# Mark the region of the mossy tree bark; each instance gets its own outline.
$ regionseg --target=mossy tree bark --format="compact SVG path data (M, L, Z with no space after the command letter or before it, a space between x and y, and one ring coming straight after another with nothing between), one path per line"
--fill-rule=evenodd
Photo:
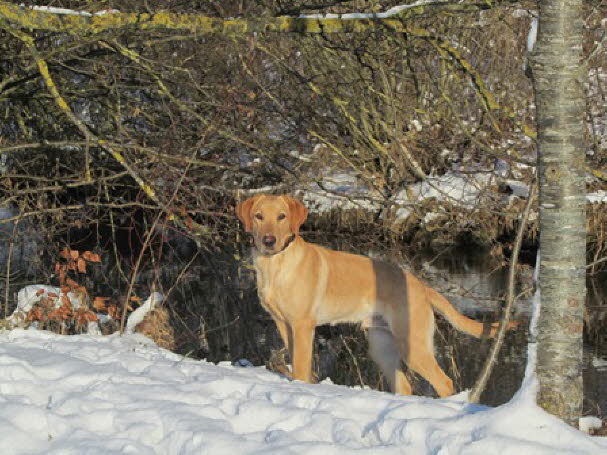
M586 292L585 281L586 238L585 195L585 152L583 140L584 100L579 71L582 58L582 0L541 0L540 5L539 28L533 68L536 99L539 155L538 160L540 187L540 240L541 258L540 271L541 311L538 326L538 356L537 373L539 381L538 404L551 413L576 426L582 410L583 387L582 382L582 346L583 312Z

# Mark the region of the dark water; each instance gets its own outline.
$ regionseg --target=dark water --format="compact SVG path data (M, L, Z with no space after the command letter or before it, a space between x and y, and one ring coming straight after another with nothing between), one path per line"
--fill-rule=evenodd
M213 362L246 358L255 365L265 365L271 369L285 361L280 338L272 320L258 302L250 255L245 244L240 252L227 249L218 254L202 255L183 277L179 266L160 281L166 282L166 288L158 289L165 294L171 289L169 304L176 333L176 351L194 358L204 358ZM404 265L445 295L463 313L471 317L493 321L498 320L506 288L508 268L485 251L476 249L447 249L439 255L408 251L402 252L387 251L380 246L375 252L364 246L353 246L352 237L340 237L324 232L317 238L307 235L307 240L345 250L381 257ZM315 354L315 372L319 381L329 377L334 383L350 386L366 386L384 391L384 383L375 365L368 357L364 332L356 325L321 326L316 331ZM606 278L588 281L589 291L584 362L585 402L586 413L607 416L607 326ZM531 311L530 300L533 268L529 265L521 265L517 292L530 291L515 304L515 319L522 321L522 328L508 334L481 402L490 405L498 405L509 400L520 386L526 363L527 341L526 323ZM439 317L435 339L437 357L442 367L453 380L457 391L472 388L490 348L490 340L481 341L460 333ZM434 392L426 382L412 374L414 394L432 396ZM148 281L156 279L153 273ZM331 243L327 238L337 239Z
M454 251L438 256L428 256L422 260L421 269L425 279L434 286L442 291L457 308L466 315L480 319L497 320L500 306L505 295L508 269L483 251ZM585 328L584 361L584 380L585 412L603 416L607 415L607 274L589 278ZM517 301L514 311L515 320L522 321L524 328L508 334L486 391L481 402L491 405L498 405L507 401L519 387L524 373L527 347L527 324L531 314L531 293L526 294ZM437 343L437 355L443 363L450 367L449 375L454 378L459 390L472 386L488 352L490 342L475 340L455 332L445 323L439 325L444 342ZM532 266L522 265L519 271L520 278L517 284L519 294L532 287Z
M148 295L151 282L159 284L158 290L169 296L169 307L176 336L176 352L195 358L204 358L214 362L247 358L256 365L266 365L270 368L280 362L282 343L271 319L258 303L254 276L245 241L238 244L242 251L226 248L220 253L201 254L191 267L187 256L181 265L176 261L157 270L140 273L139 292L144 296ZM415 251L387 251L381 246L374 252L351 237L320 230L305 235L307 240L343 250L368 254L402 264L445 295L462 313L475 318L494 321L498 320L506 288L508 268L484 250L476 248L449 248L438 254ZM373 362L368 358L366 341L362 330L353 324L334 327L319 327L316 334L315 357L316 375L321 380L329 377L336 383L350 386L361 385L383 390L384 383ZM607 273L588 280L588 296L585 323L584 376L585 412L607 417ZM497 364L481 401L486 404L497 405L508 401L520 386L526 364L527 338L526 323L531 313L532 265L522 265L519 270L518 293L523 293L515 307L514 318L522 322L523 329L508 333ZM437 358L459 391L472 387L487 356L491 341L480 341L456 331L439 317L435 339ZM428 384L412 375L415 394L431 396L435 393ZM21 284L11 281L15 292ZM98 290L98 295L105 295L106 290Z

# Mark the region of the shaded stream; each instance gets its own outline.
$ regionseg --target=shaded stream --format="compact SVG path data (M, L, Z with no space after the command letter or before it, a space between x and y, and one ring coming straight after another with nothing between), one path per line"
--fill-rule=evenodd
M153 283L165 294L171 289L168 305L175 333L176 351L194 358L204 358L213 362L246 358L256 365L276 366L282 344L273 321L258 303L254 276L246 242L239 242L237 252L226 245L211 254L200 254L191 267L186 266L197 250L192 244L181 253L178 247L172 257L159 269L149 269L140 273L136 291L144 297L148 295ZM404 265L446 296L461 312L473 318L491 321L498 321L507 283L507 267L480 248L448 248L438 255L416 251L397 252L381 247L377 252L358 244L352 236L335 235L329 231L319 231L305 233L306 240L345 250L384 258ZM330 377L334 383L350 386L368 386L383 391L385 385L373 362L368 358L366 341L362 331L355 325L342 325L335 327L325 326L317 328L315 352L316 372L320 380ZM607 416L607 288L607 273L588 280L588 294L585 327L584 375L585 413ZM494 372L481 399L484 404L498 405L509 400L520 386L526 363L527 339L527 324L531 309L530 300L533 268L523 264L519 271L518 292L529 291L515 306L515 319L521 321L523 327L507 335ZM445 371L453 379L457 391L472 388L490 348L490 340L478 340L458 332L438 316L435 340L437 358ZM107 289L119 289L119 282L103 282L101 278L110 276L108 264L96 280L104 289L92 289L93 295L107 295ZM434 390L422 379L412 376L415 395L434 396ZM33 277L33 282L44 282L44 277ZM19 285L14 283L15 294Z
M209 263L193 273L193 279L176 287L172 301L181 300L189 306L176 330L188 324L195 330L193 315L205 324L196 331L197 336L179 347L177 351L213 361L247 359L255 365L265 365L271 368L284 359L279 354L283 344L270 317L258 303L253 270L245 252L245 258L235 262L233 254L215 255ZM416 252L369 251L363 247L352 247L351 238L340 238L333 242L335 248L362 253L408 265L419 276L446 296L463 313L473 318L489 321L498 321L507 283L507 267L491 257L487 251L472 248L447 250L438 256ZM357 325L345 325L317 327L315 342L315 362L318 379L330 378L334 383L350 386L367 386L384 391L385 385L373 362L368 358L365 336ZM596 415L607 415L607 323L607 287L604 275L589 281L584 360L585 411ZM515 308L514 318L522 322L522 327L507 334L496 366L481 400L485 404L498 405L508 401L520 386L526 363L528 318L531 310L532 266L521 265L518 292L529 289L529 295L520 299ZM488 354L491 340L478 340L457 331L439 316L435 341L437 359L445 372L453 379L457 392L472 387ZM412 375L414 394L434 397L434 391L422 378ZM307 234L308 241L329 244L328 240L320 241Z
M469 316L480 319L495 320L499 317L499 309L506 292L508 269L500 264L485 251L454 250L437 257L428 257L423 260L422 269L426 279L445 294L460 311ZM605 323L607 318L607 274L589 278L585 328L584 359L584 391L586 412L602 415L607 414L607 328ZM506 402L519 387L523 376L526 360L528 319L531 315L531 302L528 294L517 301L514 311L514 319L523 322L525 329L520 329L506 337L499 359L482 399L483 404L498 405ZM449 374L453 377L459 389L471 387L487 355L490 342L482 342L454 333L443 323L438 325L447 343L437 342L437 356L441 358L442 364L450 366ZM520 278L516 288L519 293L532 286L532 267L523 265L519 272Z

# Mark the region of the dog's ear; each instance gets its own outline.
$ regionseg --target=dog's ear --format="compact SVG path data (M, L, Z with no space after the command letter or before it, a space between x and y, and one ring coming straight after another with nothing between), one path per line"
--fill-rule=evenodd
M283 196L288 204L289 210L289 221L293 232L298 234L300 226L304 223L308 215L308 210L305 205L301 202L289 196Z
M252 228L252 222L251 211L252 207L255 202L260 196L256 195L244 201L239 203L236 208L236 213L238 217L244 225L246 232L251 232Z

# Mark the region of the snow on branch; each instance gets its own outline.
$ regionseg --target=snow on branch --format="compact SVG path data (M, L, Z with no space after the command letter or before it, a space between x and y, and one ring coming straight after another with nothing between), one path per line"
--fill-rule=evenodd
M148 313L149 313L158 305L164 300L164 296L158 292L153 292L144 303L138 308L132 312L128 318L126 328L126 333L133 333L137 325L143 321Z
M27 5L22 2L19 6L22 8L28 8L32 10L44 12L52 14L65 15L90 16L110 14L120 13L120 11L115 9L106 9L93 13L85 11L81 11L63 8L49 6Z
M348 20L351 19L384 19L398 16L402 14L405 10L421 6L440 6L455 3L448 0L419 0L413 3L398 5L391 8L384 12L374 13L354 13L332 14L303 14L298 17L303 18L310 19L329 18L336 18Z
M18 5L0 1L0 28L4 22L27 30L42 30L76 34L93 34L115 29L128 27L141 30L162 30L183 31L200 34L216 33L221 34L238 34L254 32L338 33L349 33L362 32L381 27L396 32L407 32L405 21L410 21L421 14L427 14L429 8L437 8L454 12L465 12L488 8L492 4L467 2L456 2L449 0L418 0L413 3L396 6L384 12L376 13L354 13L334 15L312 15L223 19L190 13L170 13L165 11L151 14L147 13L122 13L117 10L104 10L96 13L43 6L34 6Z

